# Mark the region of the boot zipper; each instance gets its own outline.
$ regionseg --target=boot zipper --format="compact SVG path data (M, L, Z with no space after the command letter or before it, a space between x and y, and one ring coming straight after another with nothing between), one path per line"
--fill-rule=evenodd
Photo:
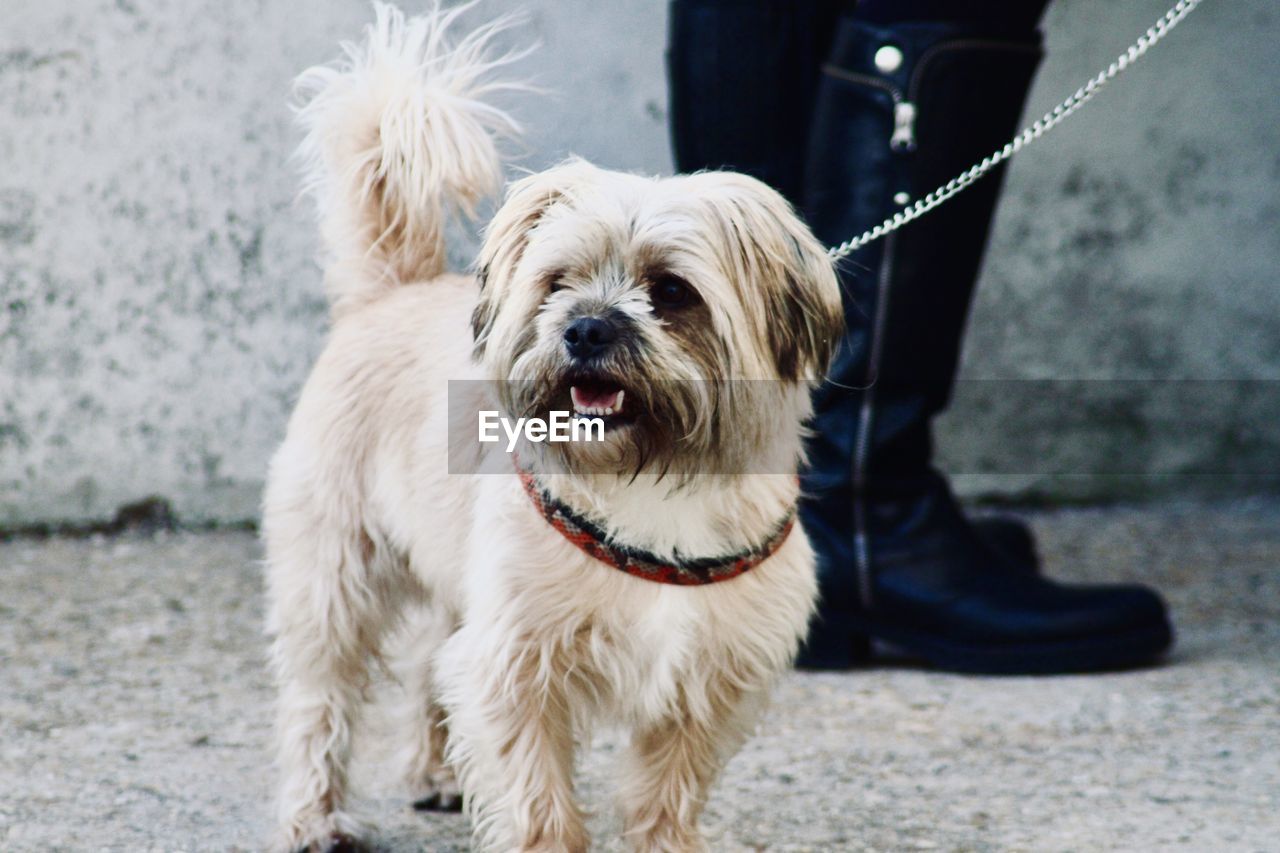
M874 596L870 547L870 530L867 515L867 486L875 411L876 384L883 355L883 344L889 308L889 294L894 261L895 234L885 237L877 285L877 301L867 367L863 383L865 389L858 416L857 439L854 450L852 478L853 482L854 539L859 598L864 610L870 608Z
M894 128L889 141L890 149L897 152L910 152L916 149L915 124L917 114L916 99L923 70L932 59L942 52L959 49L986 48L1039 54L1040 47L1011 42L977 39L962 39L933 45L922 53L910 76L906 93L900 88L872 75L848 71L831 64L824 65L824 73L839 79L880 89L888 94L893 102Z
M894 128L889 143L892 150L905 152L914 150L916 146L914 127L916 111L914 103L908 99L900 88L872 75L848 71L828 63L824 68L824 73L841 80L880 89L889 95L893 102Z
M916 108L914 102L903 100L895 103L894 110L894 130L890 140L890 148L895 151L913 151L916 147L916 142L914 134L914 126L916 114Z

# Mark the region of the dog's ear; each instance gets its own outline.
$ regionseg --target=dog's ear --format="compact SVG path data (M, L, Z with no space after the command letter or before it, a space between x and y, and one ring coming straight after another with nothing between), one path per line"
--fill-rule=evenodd
M598 170L583 160L570 160L551 169L522 178L509 186L502 204L487 227L477 261L480 295L472 316L474 354L477 359L483 356L487 340L494 324L503 295L523 256L531 235L548 211L557 204L566 202L574 188L589 180Z
M730 274L759 287L759 301L753 312L762 339L767 340L774 357L778 376L784 380L817 382L823 378L844 332L844 316L834 264L824 248L781 194L754 178L731 172L706 172L693 177L713 184L708 196L731 245L726 257Z

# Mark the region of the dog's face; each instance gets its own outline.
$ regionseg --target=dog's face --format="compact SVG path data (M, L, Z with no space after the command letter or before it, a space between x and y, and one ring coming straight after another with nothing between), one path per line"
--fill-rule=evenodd
M546 417L551 410L604 418L607 441L542 445L568 470L675 473L746 471L764 453L781 453L794 464L801 422L809 415L808 388L823 375L843 328L838 285L827 254L778 193L754 179L735 173L711 172L660 180L604 171L577 160L516 182L488 229L480 257L481 293L473 320L476 354L490 377L499 380L499 396L509 415Z

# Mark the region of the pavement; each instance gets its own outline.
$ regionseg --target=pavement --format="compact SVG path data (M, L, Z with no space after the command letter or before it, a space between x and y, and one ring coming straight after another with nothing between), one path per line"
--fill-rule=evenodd
M931 673L898 661L842 674L792 674L784 680L760 732L729 765L703 820L715 851L1079 850L1280 851L1280 499L1243 502L1046 511L1030 514L1050 575L1070 580L1146 580L1167 594L1180 635L1176 652L1159 668L1107 675L1027 678L980 678ZM163 533L74 538L19 538L0 544L0 851L94 850L103 851L259 850L269 834L272 772L268 755L271 689L265 665L259 543L247 532ZM376 827L375 843L385 851L469 849L464 817L415 815L387 772L376 710L356 769L360 807ZM580 762L580 784L598 850L622 850L609 800L611 760L622 742L618 733L600 732Z

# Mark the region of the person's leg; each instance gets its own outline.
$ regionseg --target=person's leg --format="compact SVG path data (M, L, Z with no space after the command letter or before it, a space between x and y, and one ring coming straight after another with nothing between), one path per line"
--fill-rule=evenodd
M743 172L770 184L798 206L801 198L807 140L821 62L827 53L844 0L673 0L669 7L668 62L670 128L677 172L690 172L705 169L728 169Z
M1003 175L995 173L918 221L854 254L843 267L849 329L826 386L820 392L802 518L819 554L824 604L800 663L817 668L840 668L866 655L870 639L887 640L943 668L989 672L1083 671L1148 662L1166 649L1172 637L1159 596L1137 586L1064 587L1011 567L964 519L945 480L931 465L931 420L949 401L965 322ZM841 21L817 91L806 165L804 212L819 238L832 245L863 232L1003 145L1014 133L1041 51L1035 25L1044 3L872 1Z
M677 172L727 168L747 173L777 188L797 207L801 206L814 99L821 77L821 71L842 13L853 8L854 0L675 0L670 4L668 49L669 107L673 154ZM1030 530L1013 517L988 517L978 524L981 535L1024 571L1035 571L1038 565ZM891 14L924 15L934 11L916 0L883 0L883 10L863 6L865 13L885 18ZM975 0L960 4L984 8L1002 5L988 0ZM954 0L933 0L933 4L955 5Z

